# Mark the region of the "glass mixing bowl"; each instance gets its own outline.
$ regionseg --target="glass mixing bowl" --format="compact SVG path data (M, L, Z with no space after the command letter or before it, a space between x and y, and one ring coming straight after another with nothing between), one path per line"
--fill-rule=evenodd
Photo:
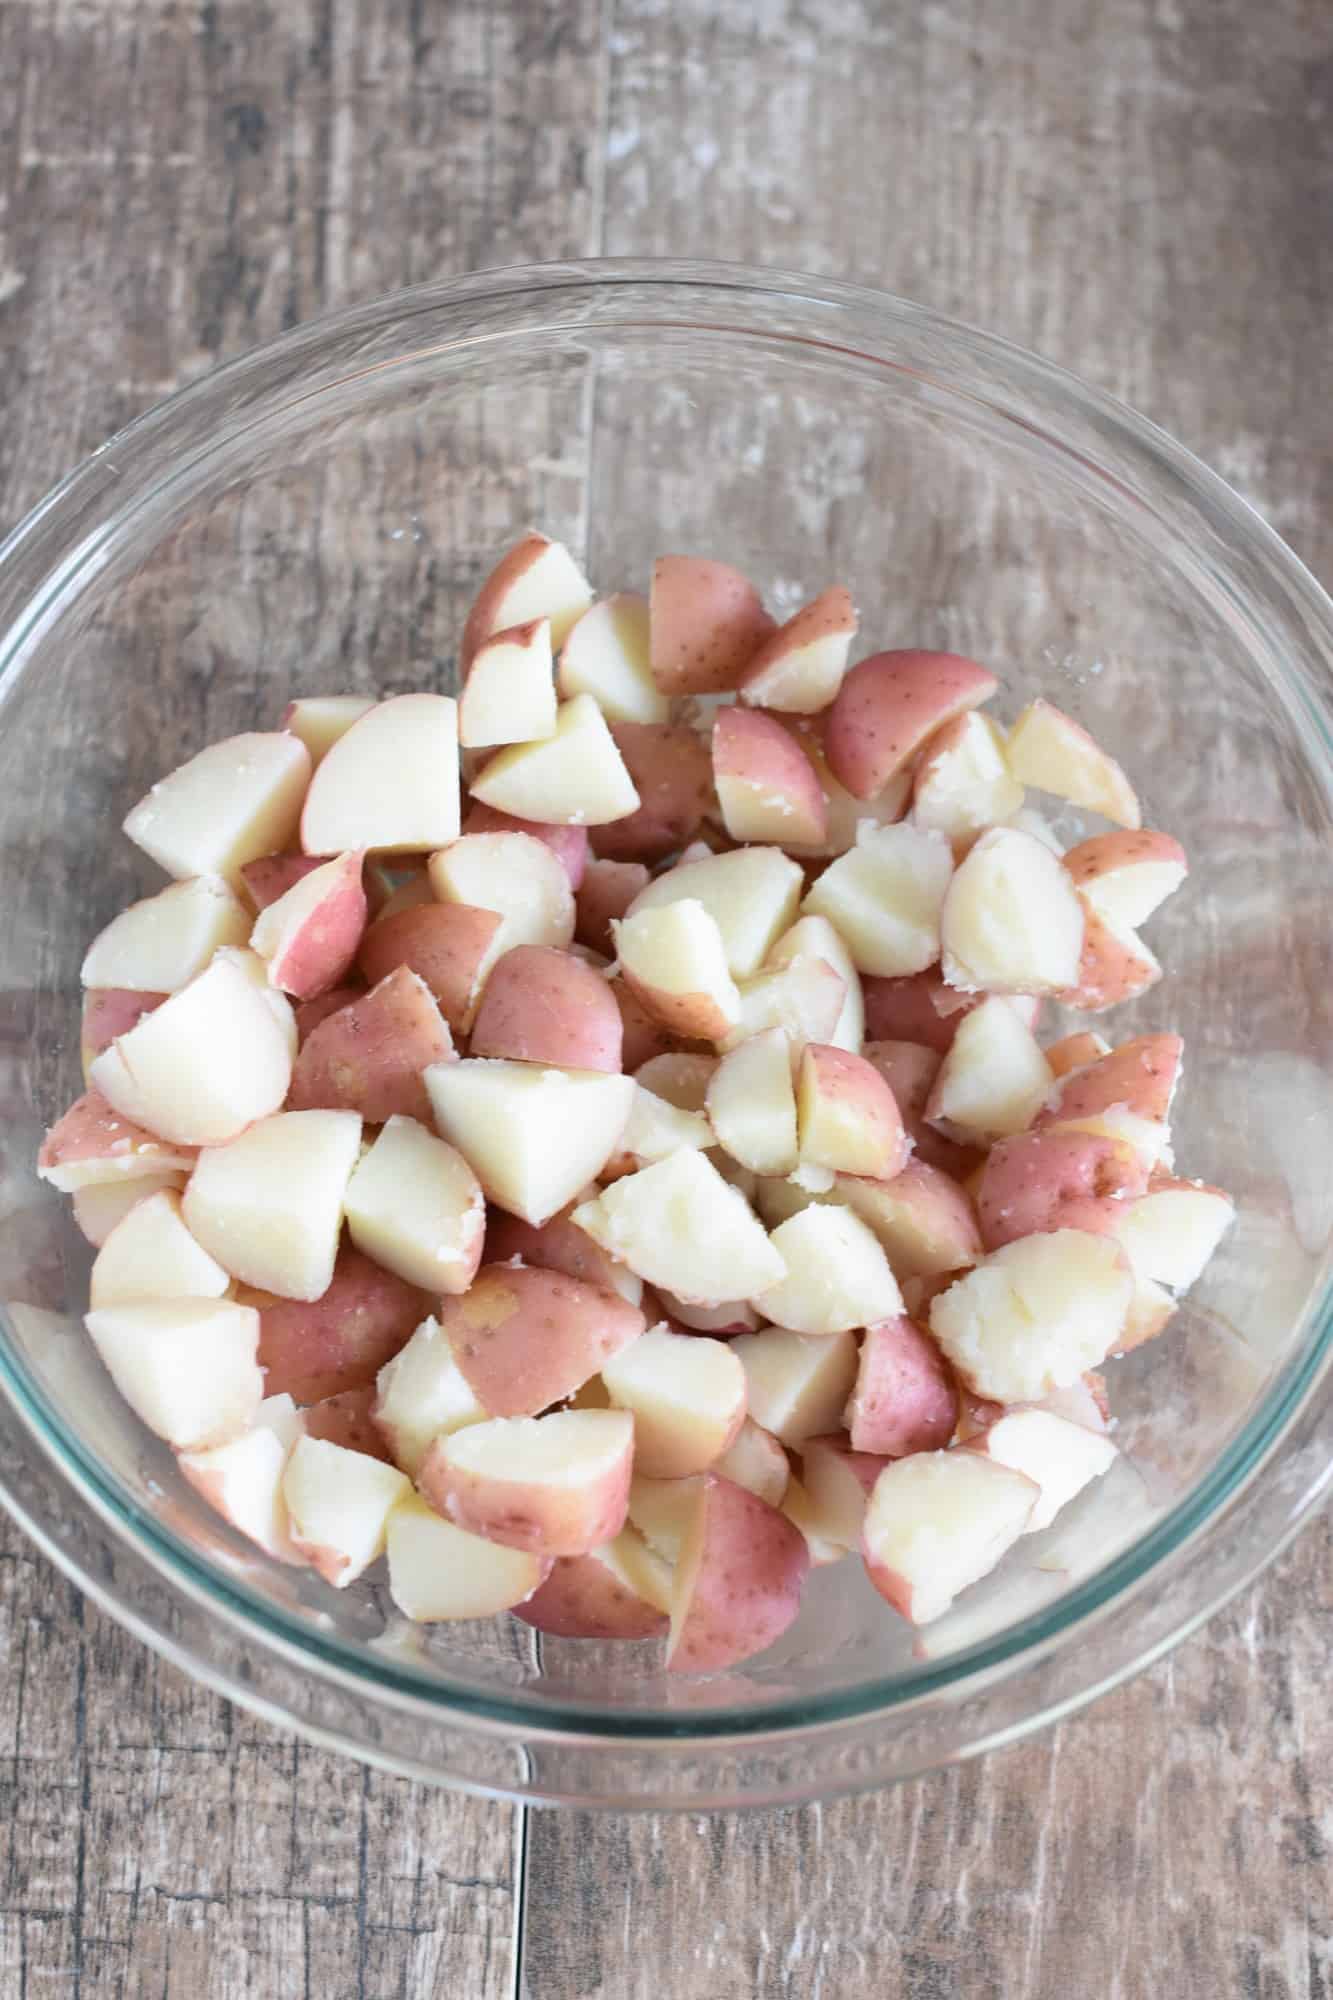
M1328 1249L1333 1192L1333 900L1328 893L1333 607L1289 552L1223 484L1149 424L1031 355L889 296L789 275L684 264L609 262L488 273L361 306L287 335L181 393L113 439L27 519L0 554L0 832L4 845L2 1333L4 1499L35 1540L100 1605L189 1672L272 1719L404 1774L514 1797L621 1806L772 1803L864 1787L974 1753L1068 1710L1164 1650L1255 1573L1321 1498L1333 1456ZM800 1621L772 1651L730 1674L667 1681L655 1649L540 1639L517 1621L415 1630L396 1617L377 1580L339 1592L260 1557L204 1509L113 1393L81 1328L90 1252L32 1166L43 1127L79 1092L79 959L98 926L161 879L115 830L130 802L197 745L237 730L273 726L294 694L447 687L469 597L500 548L531 523L572 544L600 588L642 587L656 551L705 551L740 565L781 613L835 579L854 588L866 647L920 644L977 654L1004 676L1008 711L1038 688L1083 719L1132 772L1152 824L1186 841L1194 873L1150 927L1169 979L1112 1020L1117 1034L1175 1025L1189 1040L1176 1143L1184 1170L1235 1191L1239 1222L1165 1337L1109 1368L1123 1461L939 1624L915 1634L872 1593L855 1560L814 1574Z

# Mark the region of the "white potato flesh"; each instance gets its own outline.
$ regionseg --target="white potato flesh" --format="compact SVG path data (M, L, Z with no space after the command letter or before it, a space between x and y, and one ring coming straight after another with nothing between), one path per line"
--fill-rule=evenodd
M780 1283L751 1294L754 1304L767 1319L790 1330L811 1335L830 1335L896 1315L902 1310L901 1292L876 1235L849 1209L831 1204L815 1204L781 1224L772 1232L771 1243L787 1265L787 1275Z
M375 1262L423 1290L455 1294L466 1290L478 1264L485 1228L485 1202L482 1187L461 1153L409 1116L392 1116L356 1166L346 1191L345 1214L352 1242Z
M631 1112L619 1143L619 1151L644 1164L655 1162L684 1147L705 1150L715 1143L714 1133L708 1118L701 1113L684 1111L655 1094L636 1080Z
M975 1446L991 1459L1029 1477L1039 1489L1039 1496L1025 1530L1034 1533L1050 1525L1057 1515L1082 1489L1107 1471L1119 1453L1109 1438L1050 1412L1032 1409L1009 1411L990 1426Z
M185 1222L199 1243L229 1272L244 1283L284 1297L313 1302L329 1288L339 1242L345 1195L360 1152L362 1125L359 1114L345 1111L314 1110L284 1113L259 1122L227 1145L204 1149L186 1188L182 1205Z
M305 1430L302 1414L288 1394L265 1399L256 1413L253 1426L239 1437L211 1448L181 1453L177 1461L184 1477L218 1514L272 1558L293 1564L306 1562L291 1540L288 1510L282 1491L282 1479L290 1453Z
M94 1310L138 1299L220 1298L228 1292L231 1281L228 1272L196 1241L182 1217L180 1195L163 1190L133 1207L112 1230L93 1265L90 1280L90 1302Z
M719 1041L724 1052L773 1027L784 1031L789 1039L793 1068L799 1063L800 1051L807 1042L827 1042L836 1029L845 1001L846 986L838 973L822 959L801 954L780 967L764 971L739 986L740 1014L737 1024Z
M600 826L635 812L641 802L601 710L590 695L578 695L559 706L555 728L549 737L500 749L470 785L473 798L514 816L548 824Z
M245 862L287 849L293 842L311 774L311 759L303 743L284 732L242 734L211 745L157 783L128 814L123 827L129 839L177 879L218 874L234 881Z
M559 662L558 685L562 699L585 693L595 699L608 721L659 724L669 721L670 701L658 690L649 665L649 606L646 597L622 592L592 605L577 621L565 641Z
M260 1322L257 1310L226 1300L185 1299L181 1300L141 1300L88 1312L84 1323L120 1394L150 1430L179 1450L199 1449L224 1442L246 1431L263 1401L263 1376L256 1359Z
M782 1028L771 1028L749 1038L723 1057L708 1085L708 1112L717 1140L738 1163L760 1175L773 1176L789 1174L797 1164L797 1120L789 1038Z
M654 1478L684 1478L711 1466L733 1440L745 1416L747 1382L740 1362L724 1342L656 1327L648 1330L604 1364L600 1373L613 1405L630 1412L634 1419L634 1461L636 1470Z
M1168 1182L1125 1204L1115 1231L1137 1275L1182 1292L1190 1287L1203 1271L1235 1217L1234 1203L1219 1190L1186 1182Z
M1058 859L1034 835L1007 827L988 830L973 846L953 876L941 917L942 963L946 982L962 991L1021 994L1056 992L1076 984L1084 932L1084 915L1078 894Z
M634 1079L603 1072L567 1070L500 1059L471 1058L431 1066L424 1074L439 1134L463 1155L492 1201L535 1226L544 1223L596 1179L616 1149L633 1107Z
M790 1464L782 1444L774 1435L747 1416L732 1442L713 1464L714 1471L740 1485L770 1505L780 1507L790 1481Z
M487 973L498 956L520 945L568 947L574 935L575 909L568 873L552 850L532 835L518 832L467 834L432 856L427 869L437 899L495 911L504 919L483 963Z
M844 982L845 989L842 1007L832 1030L824 1039L835 1046L860 1054L864 1040L864 1000L859 973L842 935L825 916L808 915L800 918L775 944L769 958L771 967L782 968L798 958L816 958L830 966Z
M414 1479L434 1439L490 1417L458 1367L450 1344L437 1320L429 1317L418 1326L405 1346L378 1371L373 1417L399 1468Z
M182 1171L147 1174L139 1178L87 1185L73 1190L72 1203L74 1219L86 1239L96 1248L104 1246L114 1229L137 1206L160 1192L181 1191L188 1175Z
M664 906L634 911L623 920L612 920L611 933L623 972L648 1010L674 1032L693 1038L718 1040L740 1019L740 998L728 967L724 944L718 926L701 901L690 898Z
M368 711L329 749L312 778L301 819L301 845L306 854L335 855L351 851L403 853L431 852L458 835L460 807L457 708L453 698L424 692L397 696Z
M1011 730L1007 747L1008 764L1014 775L1026 785L1043 790L1097 812L1126 828L1136 829L1142 824L1138 800L1122 769L1081 726L1040 697L1023 710Z
M650 1549L666 1564L674 1565L694 1510L696 1487L689 1481L654 1479L636 1472L631 1481L628 1508L628 1520Z
M489 635L538 618L549 619L553 646L558 649L592 600L592 589L565 545L531 530L502 557L485 581L470 612L464 637L464 655L470 655Z
M282 1491L287 1505L293 1543L327 1582L340 1589L357 1579L385 1550L388 1520L394 1508L411 1494L411 1484L403 1474L381 1461L323 1439L303 1435L294 1447L283 1474Z
M229 1141L254 1121L279 1110L291 1081L294 1017L284 996L261 989L240 961L254 955L240 952L217 956L203 972L100 1054L89 1068L90 1083L126 1118L179 1145L215 1146Z
M611 1255L651 1284L661 1284L689 1301L710 1304L762 1291L785 1277L785 1264L741 1194L728 1185L705 1154L685 1149L618 1181L575 1209L571 1218Z
M246 945L252 918L221 876L199 876L176 882L156 895L128 906L99 934L84 959L81 976L84 987L115 988L154 993L173 993L202 971L220 947Z
M914 782L912 817L915 824L941 832L952 841L963 841L987 827L1005 823L1024 805L1025 789L1007 767L1003 733L991 718L973 709L949 724L926 748Z
M880 976L900 976L924 970L939 957L941 911L953 870L952 849L942 834L904 823L880 827L867 822L858 828L857 844L823 871L803 901L803 914L822 915L837 929L860 972Z
M1022 1475L973 1451L919 1453L889 1464L879 1476L866 1511L862 1544L868 1571L877 1588L914 1626L926 1625L944 1614L960 1592L990 1573L1027 1528L1038 1498L1038 1487Z
M1134 1290L1130 1268L1118 1243L1083 1231L1066 1229L1020 1239L1000 1248L932 1301L930 1328L953 1367L978 1394L1006 1404L1033 1401L1070 1384L1095 1367L1119 1344Z
M780 1328L767 1328L754 1334L737 1336L730 1344L746 1374L748 1414L755 1423L790 1447L799 1447L805 1440L839 1429L857 1377L859 1350L851 1331L824 1337L803 1335Z
M789 1481L780 1510L805 1538L811 1567L819 1567L842 1560L849 1552L851 1545L841 1540L832 1532L833 1524L825 1515L803 1482L793 1474Z
M557 712L549 619L543 618L487 638L472 659L458 702L459 743L465 748L478 748L539 740L554 735Z
M394 1604L406 1617L423 1623L490 1617L524 1602L542 1584L550 1563L526 1551L509 1548L470 1533L443 1518L417 1496L409 1493L390 1511L386 1527L389 1591Z
M1030 1029L1007 999L994 995L963 1016L939 1070L926 1107L926 1119L962 1143L981 1144L1025 1131L1053 1088L1054 1074Z
M760 970L777 940L795 918L803 881L801 866L774 847L752 847L681 863L649 884L630 906L628 917L686 899L696 899L712 917L722 936L728 968L734 979L749 979Z
M374 698L358 696L300 697L289 704L283 718L283 728L303 742L310 755L313 766L317 766L332 747L349 729L376 705Z

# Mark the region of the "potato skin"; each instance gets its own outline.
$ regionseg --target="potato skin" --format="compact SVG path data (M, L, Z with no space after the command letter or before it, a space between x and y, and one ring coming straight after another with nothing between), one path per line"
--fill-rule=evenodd
M556 1066L620 1073L622 1038L621 1017L608 981L581 959L556 947L518 946L499 959L489 976L472 1028L470 1054L552 1064Z
M459 1368L480 1403L496 1417L533 1416L575 1392L610 1359L645 1330L644 1314L617 1294L553 1270L492 1263L482 1266L467 1293L442 1299L437 1314Z
M1147 1187L1147 1169L1130 1144L1092 1133L1049 1130L1041 1127L999 1142L988 1155L977 1187L977 1211L984 1245L988 1252L1021 1237L1075 1227L1097 1234L1110 1233L1122 1211L1119 1204Z
M360 971L375 985L401 966L419 975L452 1030L463 1031L470 1017L478 971L503 920L499 913L469 905L428 901L383 917L371 925L362 942L358 959Z
M626 1587L594 1553L556 1559L548 1576L530 1598L514 1608L514 1614L533 1628L553 1636L593 1639L641 1639L661 1636L667 1629L668 1617Z
M669 554L655 560L650 587L650 645L652 678L666 696L723 691L738 686L759 647L775 629L775 621L765 612L757 590L740 572L725 563L697 556Z
M638 809L624 818L593 828L589 837L597 858L652 864L688 845L714 802L712 763L707 746L692 729L678 725L614 722L610 731L641 801Z
M804 1535L786 1516L740 1486L716 1474L704 1474L698 1504L703 1516L689 1533L698 1535L698 1559L688 1600L677 1608L667 1667L672 1672L704 1671L733 1665L767 1648L795 1621L810 1564L809 1549Z
M855 796L864 800L877 794L939 728L991 696L999 685L995 676L972 660L954 654L900 648L872 655L851 667L827 713L825 748L833 774Z
M368 1123L381 1124L394 1115L410 1116L433 1129L433 1115L422 1076L428 1066L456 1058L449 1029L422 979L401 965L367 994L326 1018L309 1035L294 1066L288 1102L289 1109L345 1109L359 1112Z
M246 1286L237 1287L238 1301L257 1307L260 1314L258 1362L266 1371L266 1396L289 1392L300 1403L317 1403L348 1390L372 1385L379 1369L401 1349L417 1325L433 1310L434 1298L375 1264L346 1243L338 1252L332 1283L320 1299L312 1303L290 1300Z
M885 1459L944 1448L954 1435L959 1415L958 1387L952 1373L932 1339L912 1320L904 1315L867 1327L862 1343L857 1380L847 1407L847 1424L853 1450Z

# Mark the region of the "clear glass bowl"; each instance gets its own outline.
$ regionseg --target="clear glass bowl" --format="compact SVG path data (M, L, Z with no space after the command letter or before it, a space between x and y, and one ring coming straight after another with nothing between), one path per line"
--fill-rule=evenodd
M45 1551L112 1615L226 1695L322 1741L410 1775L515 1797L620 1806L773 1803L867 1786L977 1752L1064 1712L1161 1652L1256 1572L1322 1496L1333 1454L1327 1254L1333 1190L1333 898L1329 898L1332 606L1283 545L1219 481L1153 427L1040 360L906 303L847 286L734 268L617 261L492 273L392 297L297 330L180 394L111 441L32 515L0 554L0 820L5 854L3 1207L0 1213L4 1499ZM1185 839L1194 873L1150 931L1171 976L1114 1027L1180 1026L1190 1045L1176 1144L1184 1169L1236 1192L1240 1222L1167 1336L1110 1369L1125 1458L1108 1479L935 1626L915 1635L870 1592L855 1561L816 1573L798 1625L744 1670L668 1683L655 1650L540 1640L518 1622L411 1630L369 1581L341 1593L265 1561L206 1512L113 1394L80 1327L90 1252L32 1166L42 1127L78 1093L78 963L92 932L155 877L115 829L128 804L192 747L238 729L272 726L293 694L447 686L469 597L500 546L532 522L573 544L601 588L641 586L655 551L706 550L741 565L782 612L833 579L854 587L868 642L953 647L991 662L1013 694L1040 687L1089 723L1140 782L1147 820Z

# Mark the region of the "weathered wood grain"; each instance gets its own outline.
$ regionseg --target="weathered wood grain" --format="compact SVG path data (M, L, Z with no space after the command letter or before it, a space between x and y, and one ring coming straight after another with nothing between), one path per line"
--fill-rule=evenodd
M147 403L263 336L343 301L463 267L597 250L735 256L855 276L911 294L1032 344L1145 408L1233 479L1325 577L1333 574L1333 232L1333 41L1323 0L1125 0L889 5L873 0L321 0L0 0L0 523L8 524L86 450ZM6 1525L0 1533L0 1994L283 2000L289 1995L551 2000L861 2000L1141 2000L1167 1985L1184 2000L1332 2000L1328 1674L1333 1532L1316 1525L1268 1578L1166 1663L1036 1742L872 1799L755 1818L606 1820L514 1812L412 1788L295 1744L185 1681L87 1606Z

